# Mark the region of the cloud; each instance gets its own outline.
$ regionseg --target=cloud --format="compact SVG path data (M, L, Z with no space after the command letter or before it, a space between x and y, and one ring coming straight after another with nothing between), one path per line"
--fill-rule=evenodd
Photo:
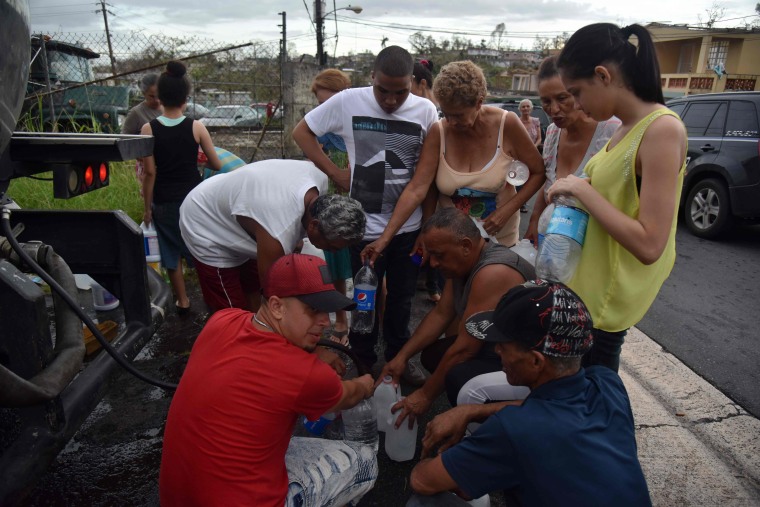
M406 0L386 0L382 3L363 0L335 1L339 8L351 4L363 6L364 11L358 15L345 11L338 12L339 53L350 51L379 50L382 37L389 37L388 43L408 46L408 37L418 28L424 32L427 27L442 31L428 33L436 39L451 38L453 30L460 30L460 36L476 41L488 37L498 23L506 24L506 37L514 47L531 47L535 35L550 37L564 31L571 32L588 23L602 21L622 23L657 21L677 23L697 23L697 15L709 8L714 0L642 0L614 4L606 0L468 0L464 8L461 0L440 0L433 2L417 2ZM114 30L129 31L138 30L177 37L195 36L230 43L253 40L276 41L280 36L281 11L287 12L288 46L295 46L297 53L313 53L315 49L314 28L302 0L218 0L212 3L205 0L184 0L181 5L164 0L109 0L109 22ZM95 7L52 7L49 0L31 0L33 31L95 32L104 30L102 15L94 13ZM751 15L755 11L741 0L724 0L727 18ZM327 49L332 52L334 46L335 24L331 15L325 24ZM49 15L53 9L80 11L85 13ZM313 0L305 0L309 11L313 16ZM327 0L326 10L331 11L334 3ZM413 29L394 26L398 24L411 25Z

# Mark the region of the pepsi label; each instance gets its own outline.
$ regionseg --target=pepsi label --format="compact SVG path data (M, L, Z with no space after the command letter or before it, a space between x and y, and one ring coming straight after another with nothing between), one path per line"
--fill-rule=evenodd
M376 289L364 289L356 287L354 289L354 300L357 304L357 310L364 311L373 311L375 307L375 301Z

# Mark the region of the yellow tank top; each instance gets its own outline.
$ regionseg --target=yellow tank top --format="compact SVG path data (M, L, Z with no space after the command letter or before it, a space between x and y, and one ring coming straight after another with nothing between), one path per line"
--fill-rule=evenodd
M493 158L478 172L460 172L451 167L445 159L445 136L443 126L439 123L441 140L438 167L436 177L436 185L440 193L439 202L440 207L456 207L479 219L483 220L498 207L502 206L516 195L516 189L511 185L506 183L507 170L513 159L502 148L504 123L508 112L503 110L499 131L496 150ZM512 215L496 235L498 242L509 247L517 243L519 236L519 224L520 216L519 212Z
M675 260L675 236L678 214L676 209L666 246L660 258L651 265L645 265L609 235L592 215L589 220L579 265L569 285L583 300L591 313L595 328L611 332L622 331L638 323L652 304L662 284L669 275ZM640 204L636 178L635 163L641 140L646 130L655 119L666 114L678 117L675 113L662 108L650 114L633 127L615 147L607 151L610 142L587 163L586 172L591 179L591 184L607 201L630 217L637 218ZM676 189L676 203L680 201L685 164L680 169Z

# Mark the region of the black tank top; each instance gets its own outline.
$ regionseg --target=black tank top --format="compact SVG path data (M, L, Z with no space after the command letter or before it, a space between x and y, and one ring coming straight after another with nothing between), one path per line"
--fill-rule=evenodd
M187 195L201 180L197 165L198 144L195 140L193 134L193 119L185 118L181 123L171 127L163 125L158 119L154 119L150 123L154 139L154 157L156 165L156 176L153 199L154 203L182 202Z

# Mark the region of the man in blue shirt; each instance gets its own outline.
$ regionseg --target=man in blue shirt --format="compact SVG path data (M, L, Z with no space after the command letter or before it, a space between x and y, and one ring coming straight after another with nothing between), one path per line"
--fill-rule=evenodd
M564 285L537 280L515 287L506 293L494 311L475 314L468 319L466 327L471 336L495 343L509 384L529 386L531 393L523 402L508 402L483 405L462 405L440 415L428 425L423 442L423 457L438 448L438 456L422 460L412 471L411 484L416 493L408 505L458 505L461 500L449 491L466 498L476 498L496 490L506 490L515 496L521 505L651 506L647 485L638 460L631 407L623 383L616 373L605 367L593 366L584 370L580 365L581 357L592 345L592 322L589 312L578 296ZM463 441L466 425L471 422L483 422L479 429Z

